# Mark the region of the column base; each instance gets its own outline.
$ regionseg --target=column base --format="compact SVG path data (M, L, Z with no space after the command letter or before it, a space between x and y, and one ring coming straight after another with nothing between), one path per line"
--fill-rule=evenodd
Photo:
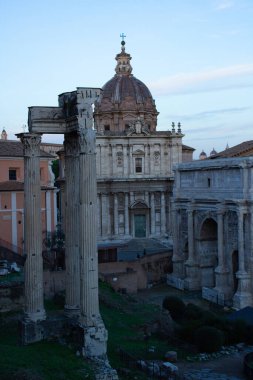
M185 278L185 260L180 258L173 258L172 256L173 272L173 276L178 277L182 279Z
M240 309L249 306L253 306L253 295L250 289L251 289L251 280L250 275L246 272L242 271L238 271L236 274L236 278L237 277L239 282L238 284L238 288L233 298L233 308L238 309Z
M91 359L98 358L105 359L107 351L107 346L108 334L103 323L99 324L100 325L90 327L82 326L81 324L80 328L82 329L83 335L83 340L82 355L87 358Z
M35 322L28 320L25 318L19 321L19 325L20 339L22 345L26 345L44 340L45 339L59 339L65 336L68 336L70 331L72 330L72 326L69 322L68 318L62 314L53 315L44 320L42 320Z
M64 308L64 314L69 318L78 319L80 316L80 308L71 307L67 305L65 305Z
M187 290L199 290L201 289L200 280L200 274L199 265L193 262L188 260L185 264L186 273L186 277L184 280L184 288Z
M233 308L238 310L248 306L253 306L252 294L246 293L244 293L236 292L233 298Z
M44 309L38 312L25 312L24 315L24 320L28 322L31 322L36 323L40 321L42 321L46 319L46 313Z
M104 359L96 359L98 358L91 360L93 361L93 365L95 377L95 380L119 380L119 378L117 374L117 371L111 367L107 358L107 357Z
M44 328L42 324L42 321L35 322L24 319L19 322L19 326L21 343L23 345L29 345L27 344L38 342L43 340L44 338Z

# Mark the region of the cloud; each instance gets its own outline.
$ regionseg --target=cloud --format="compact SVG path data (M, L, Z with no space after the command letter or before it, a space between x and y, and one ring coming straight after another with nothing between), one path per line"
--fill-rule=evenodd
M248 75L253 75L253 64L241 64L239 65L230 66L222 68L211 69L203 71L190 73L182 73L162 78L149 84L151 91L157 96L161 95L178 94L193 92L213 91L222 90L229 88L248 87L253 87L253 83L235 83L221 83L221 80L241 79Z
M221 0L223 1L219 1L215 9L215 10L220 11L224 11L224 10L232 8L234 6L234 2L230 0Z

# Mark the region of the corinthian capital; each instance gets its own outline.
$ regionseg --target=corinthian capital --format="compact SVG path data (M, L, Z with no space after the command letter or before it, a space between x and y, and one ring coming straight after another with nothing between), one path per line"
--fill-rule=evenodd
M41 138L41 134L22 133L17 135L20 139L23 145L24 151L24 156L32 157L33 156L40 156L40 150Z

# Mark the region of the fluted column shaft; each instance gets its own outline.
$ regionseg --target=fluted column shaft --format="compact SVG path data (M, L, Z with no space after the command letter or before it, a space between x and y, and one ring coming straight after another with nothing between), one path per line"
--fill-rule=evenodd
M94 130L90 129L86 129L80 132L80 156L79 160L80 180L80 185L79 189L80 195L80 269L80 278L81 322L88 326L96 326L100 318L98 296L98 268L97 245L96 237L97 225L96 221L97 193L96 173L95 136Z
M66 134L64 143L65 151L65 193L66 191L65 200L65 216L66 220L65 233L65 252L66 274L66 286L65 309L66 314L70 316L78 316L80 313L80 272L79 249L79 147L77 134Z
M25 264L25 318L29 321L37 322L46 318L43 296L43 270L42 247L42 228L41 205L40 169L40 151L41 135L25 133L20 135L21 140L24 148L24 245L25 253L27 256Z
M239 272L243 273L245 272L245 268L244 243L244 210L240 209L238 212L238 247L239 265Z
M224 212L223 210L219 210L217 214L218 218L218 266L220 269L224 269L225 265L224 245Z
M188 261L190 262L194 262L194 238L193 233L194 235L193 222L193 211L194 210L190 209L188 211L188 250L189 254Z
M179 235L178 231L179 227L178 212L174 205L172 212L172 219L173 219L172 223L173 247L173 260L176 259L178 259L179 255Z

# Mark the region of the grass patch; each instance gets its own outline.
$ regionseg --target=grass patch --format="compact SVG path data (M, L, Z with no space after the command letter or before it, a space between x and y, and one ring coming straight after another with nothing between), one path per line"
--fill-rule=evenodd
M19 343L18 321L12 316L7 319L2 316L0 320L0 358L1 380L62 380L75 380L92 379L92 373L88 364L81 358L76 357L75 353L68 348L57 343L44 341L26 346L20 346Z
M119 369L126 366L120 355L119 348L137 360L139 359L150 360L163 360L166 352L173 349L175 350L175 346L168 342L168 340L162 338L155 334L145 335L145 326L152 324L160 313L160 309L159 305L141 303L135 302L132 298L127 295L123 295L116 293L109 287L105 284L102 284L100 292L101 296L100 309L104 322L109 334L108 341L108 354L111 365L115 368ZM147 375L137 371L135 373L131 371L129 377L120 374L120 379L133 379L136 375L138 379L147 379ZM184 357L188 354L177 350L180 357ZM154 347L154 352L150 352L150 347Z
M119 376L121 380L131 379L146 380L148 376L140 371L128 367L124 374L120 370L129 366L122 359L120 349L136 359L162 360L166 352L177 348L172 343L155 334L149 334L147 339L146 327L152 325L160 313L160 306L138 302L130 295L122 295L113 291L106 283L100 283L100 311L109 334L108 343L108 356L112 367L119 370ZM94 378L89 363L82 358L76 357L75 353L67 347L53 342L44 341L26 346L20 346L18 342L18 313L6 313L0 317L0 356L1 380L81 380ZM62 312L62 294L60 297L44 302L48 314ZM177 349L179 358L188 354L181 352ZM148 350L154 346L154 353Z

